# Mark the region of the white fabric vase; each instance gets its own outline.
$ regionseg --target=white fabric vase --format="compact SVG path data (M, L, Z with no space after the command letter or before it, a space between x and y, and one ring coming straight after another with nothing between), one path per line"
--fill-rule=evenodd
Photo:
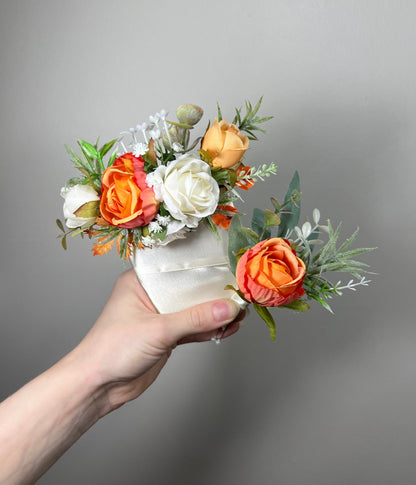
M204 224L200 224L196 231L186 234L186 239L180 239L173 241L165 246L135 250L132 257L132 263L139 280L156 308L161 313L169 313L179 311L197 304L219 298L233 298L243 309L246 303L232 290L224 290L225 285L232 285L236 288L236 280L229 268L229 261L227 252L228 238L227 231L219 229L220 241Z

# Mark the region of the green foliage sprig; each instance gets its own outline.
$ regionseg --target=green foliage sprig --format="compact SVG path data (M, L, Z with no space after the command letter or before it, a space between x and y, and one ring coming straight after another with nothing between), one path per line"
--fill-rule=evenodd
M358 229L337 248L341 227L340 223L335 230L330 221L325 225L319 225L320 213L316 208L313 213L314 228L309 222L305 222L301 229L298 225L300 214L300 186L299 175L296 171L287 190L284 201L280 204L275 197L270 198L275 211L269 210L254 209L250 228L242 226L240 216L234 216L229 227L229 243L228 247L231 271L235 274L238 261L244 252L261 241L274 237L281 237L289 240L298 257L305 263L306 271L303 286L307 299L315 300L326 309L333 312L327 300L335 296L341 295L343 289L355 290L357 286L368 286L369 280L364 279L363 274L369 274L368 265L353 258L371 251L376 248L365 248L349 249L358 236ZM271 337L274 341L276 334L276 328L274 320L268 308L255 304L254 308L269 327ZM340 281L335 285L322 275L328 272L346 273L360 280L355 283L351 279L347 285L342 286ZM309 304L301 298L281 307L297 311L305 311L309 309ZM329 236L326 243L318 239L324 232ZM314 255L315 248L317 245L322 245L321 249ZM241 291L235 290L242 297Z
M262 104L263 96L262 96L253 108L252 104L248 101L245 102L245 108L246 112L244 116L242 114L242 108L235 108L235 115L232 121L232 124L236 125L239 130L246 133L250 140L258 140L257 136L252 132L259 131L265 134L265 130L258 125L265 122L273 118L273 116L259 117L257 114ZM221 121L223 119L221 109L217 102L217 109L218 121Z

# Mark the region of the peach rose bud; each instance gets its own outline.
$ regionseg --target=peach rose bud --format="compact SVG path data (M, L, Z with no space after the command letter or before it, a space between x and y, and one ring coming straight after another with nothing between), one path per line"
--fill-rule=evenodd
M212 163L214 167L231 168L239 162L249 147L249 140L247 136L241 133L235 125L229 123L225 120L218 121L216 118L214 123L206 132L202 142L201 148L209 154L212 159Z

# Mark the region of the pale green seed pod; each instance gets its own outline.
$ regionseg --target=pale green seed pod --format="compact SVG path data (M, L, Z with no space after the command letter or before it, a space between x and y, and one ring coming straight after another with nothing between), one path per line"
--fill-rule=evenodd
M170 128L169 131L170 139L170 143L166 133L164 134L162 139L163 143L166 148L172 148L171 144L175 143L179 143L179 145L182 141L182 129L179 128L174 126L175 127Z
M190 104L183 104L177 108L176 114L178 119L180 123L191 125L195 125L199 122L202 117L203 113L203 109L198 106Z

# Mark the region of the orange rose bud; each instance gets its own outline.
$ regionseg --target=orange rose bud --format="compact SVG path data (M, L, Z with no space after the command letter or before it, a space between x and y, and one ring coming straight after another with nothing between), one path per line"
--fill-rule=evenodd
M305 264L296 254L287 240L280 238L272 238L260 242L245 252L238 262L236 272L237 284L244 297L249 301L264 306L278 306L285 305L301 297L305 292L302 286L305 275Z
M155 199L153 189L146 185L146 174L144 170L144 160L140 157L136 157L131 153L127 153L117 158L112 166L108 167L104 172L102 178L102 191L100 207L101 217L111 225L129 229L146 225L155 217L158 211L159 204Z
M202 141L201 148L209 154L212 158L212 163L214 167L230 168L239 162L248 148L249 144L249 140L247 136L241 133L235 125L231 124L224 120L219 121L215 119L214 123L207 131Z

